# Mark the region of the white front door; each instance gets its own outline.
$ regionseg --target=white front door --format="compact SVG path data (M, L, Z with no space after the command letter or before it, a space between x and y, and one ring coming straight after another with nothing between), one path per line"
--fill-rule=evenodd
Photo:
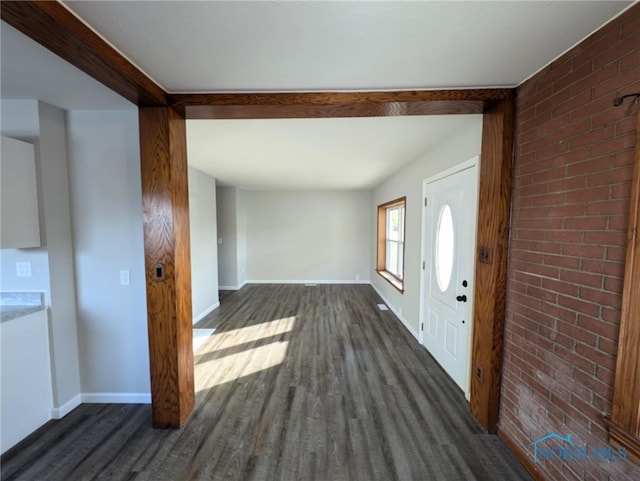
M471 335L473 322L474 258L477 218L478 178L478 163L473 161L471 165L457 172L424 181L425 202L423 222L423 247L422 312L420 338L427 349L469 398Z

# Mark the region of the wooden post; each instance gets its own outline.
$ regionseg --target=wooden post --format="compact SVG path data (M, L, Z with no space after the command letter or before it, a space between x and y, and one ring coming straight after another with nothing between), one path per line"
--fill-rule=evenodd
M192 341L192 322L188 185L188 172L186 150L186 124L184 118L169 107L140 107L139 112L145 258L152 402L152 423L155 428L178 428L184 424L193 410L195 401Z
M512 170L513 124L513 101L509 99L500 102L483 114L483 126L480 171L479 206L477 239L474 322L470 409L484 428L492 434L496 431L499 411L505 306Z

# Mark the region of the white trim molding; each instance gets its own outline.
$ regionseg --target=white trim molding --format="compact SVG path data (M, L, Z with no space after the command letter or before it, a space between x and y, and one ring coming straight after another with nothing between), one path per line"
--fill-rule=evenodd
M249 280L245 283L250 284L366 284L366 285L370 284L370 280Z
M220 290L228 290L232 291L239 290L247 284L247 282L242 283L242 284L234 286L224 286L222 285L217 288Z
M82 403L82 395L78 394L68 401L59 407L51 409L51 419L60 419L64 417L76 408Z
M399 313L396 309L387 299L382 293L375 285L371 283L371 286L385 303L390 310L401 322L404 326L412 335L415 339L419 341L418 333L413 329L410 325Z
M151 393L82 393L82 403L103 403L126 404L151 404Z
M209 314L220 306L220 302L218 301L217 301L202 312L193 318L193 322L192 323L194 324L201 320Z

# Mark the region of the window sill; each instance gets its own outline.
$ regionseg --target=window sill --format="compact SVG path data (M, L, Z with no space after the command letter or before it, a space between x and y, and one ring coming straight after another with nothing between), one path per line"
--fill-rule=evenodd
M377 270L377 273L399 291L404 294L404 283L387 271L382 270Z

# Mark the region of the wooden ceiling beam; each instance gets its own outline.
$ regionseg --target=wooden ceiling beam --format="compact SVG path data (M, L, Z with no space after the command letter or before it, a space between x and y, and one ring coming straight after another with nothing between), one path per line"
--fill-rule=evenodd
M167 106L166 92L59 2L41 1L11 1L3 0L0 4L1 19L95 79L138 106Z
M455 114L480 114L493 105L500 101L513 98L513 89L460 89L458 90L423 90L401 91L355 92L258 93L212 94L177 94L169 95L169 105L189 119L240 119L346 117L360 117Z

